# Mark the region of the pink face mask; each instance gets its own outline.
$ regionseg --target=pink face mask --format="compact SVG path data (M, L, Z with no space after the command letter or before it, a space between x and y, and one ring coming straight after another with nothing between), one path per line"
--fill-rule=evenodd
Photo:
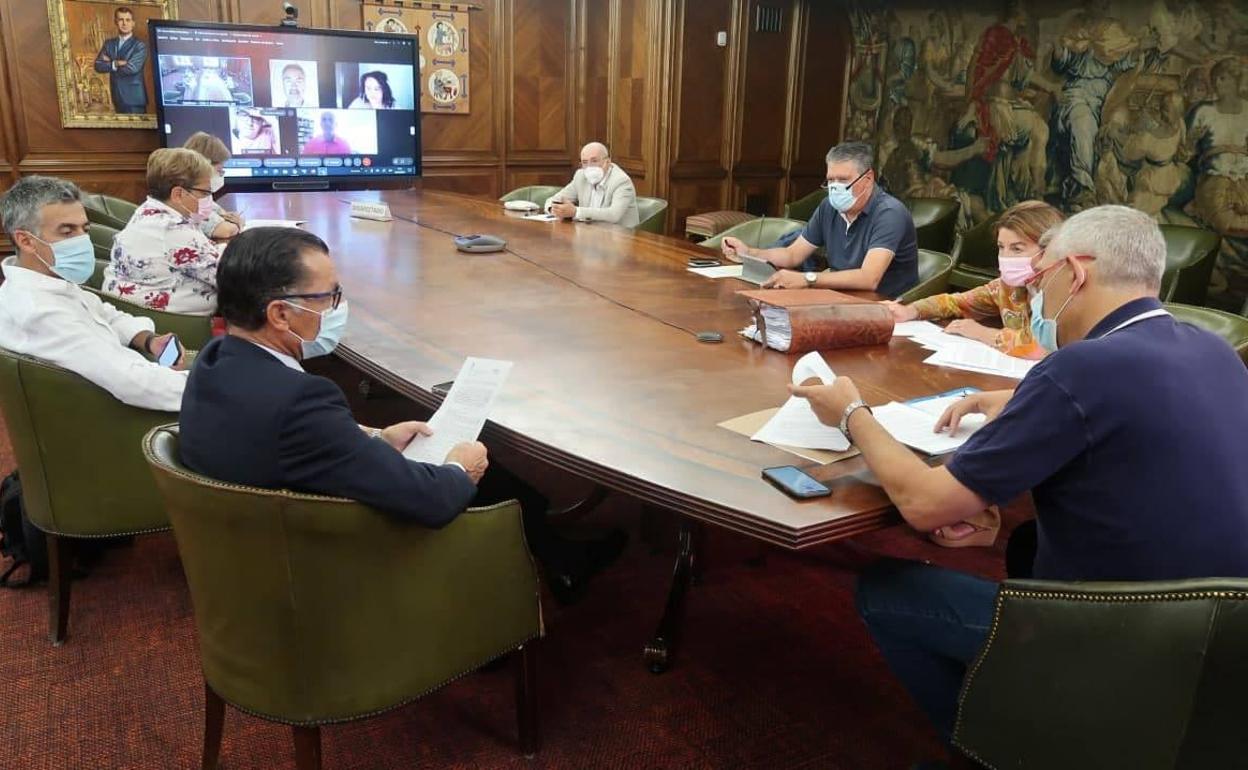
M1031 265L1032 256L1019 256L1015 257L999 257L998 260L1000 276L1003 283L1012 287L1020 287L1025 285L1035 276L1035 272Z

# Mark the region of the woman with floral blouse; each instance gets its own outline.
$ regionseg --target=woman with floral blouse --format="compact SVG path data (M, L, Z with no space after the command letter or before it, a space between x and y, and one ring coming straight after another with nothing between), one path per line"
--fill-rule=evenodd
M936 295L918 300L908 305L886 302L896 321L954 319L946 328L946 332L984 342L1011 356L1033 359L1043 358L1044 350L1032 340L1030 328L1029 293L1026 285L1033 275L1032 264L1042 250L1039 241L1045 232L1062 221L1062 213L1045 202L1033 200L1018 203L1002 213L995 223L1000 277L981 286L962 293ZM989 328L973 318L1000 317L1003 329Z
M198 315L215 315L217 303L216 274L220 249L199 227L214 212L214 205L210 187L213 170L211 165L200 153L180 148L157 149L149 158L146 179L150 195L136 210L126 227L116 236L109 266L104 270L103 291L131 302L164 311Z

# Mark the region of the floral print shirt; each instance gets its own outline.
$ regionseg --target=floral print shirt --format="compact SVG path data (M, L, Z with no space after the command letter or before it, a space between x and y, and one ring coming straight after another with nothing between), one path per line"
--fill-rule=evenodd
M217 305L216 272L220 249L189 218L166 204L149 197L139 206L126 226L115 238L109 265L105 268L102 289L105 293L157 310L196 315L215 315Z
M1029 359L1041 359L1046 352L1031 338L1029 296L1027 287L1009 287L998 278L976 288L960 293L938 295L917 300L911 306L917 311L919 320L933 320L955 318L981 318L999 315L1004 324L994 341L994 347L1007 355Z

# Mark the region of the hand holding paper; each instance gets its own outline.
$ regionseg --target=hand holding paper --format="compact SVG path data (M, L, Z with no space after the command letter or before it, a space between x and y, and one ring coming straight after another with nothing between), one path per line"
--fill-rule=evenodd
M835 451L844 451L849 448L849 442L838 428L826 425L820 421L808 399L791 396L771 420L752 436L753 440L808 449L821 449ZM805 354L795 365L791 380L796 386L812 377L827 385L835 381L835 375L818 351Z
M410 460L434 464L444 463L452 449L465 442L475 442L482 429L494 402L513 365L511 361L506 361L469 357L465 361L444 401L428 423L433 432L432 436L417 436L402 453Z

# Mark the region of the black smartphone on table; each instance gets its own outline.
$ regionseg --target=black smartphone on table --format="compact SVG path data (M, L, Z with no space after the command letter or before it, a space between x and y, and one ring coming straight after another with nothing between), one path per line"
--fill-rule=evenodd
M780 466L763 469L762 474L763 478L792 497L799 499L805 499L830 495L832 490L823 484L795 466Z

